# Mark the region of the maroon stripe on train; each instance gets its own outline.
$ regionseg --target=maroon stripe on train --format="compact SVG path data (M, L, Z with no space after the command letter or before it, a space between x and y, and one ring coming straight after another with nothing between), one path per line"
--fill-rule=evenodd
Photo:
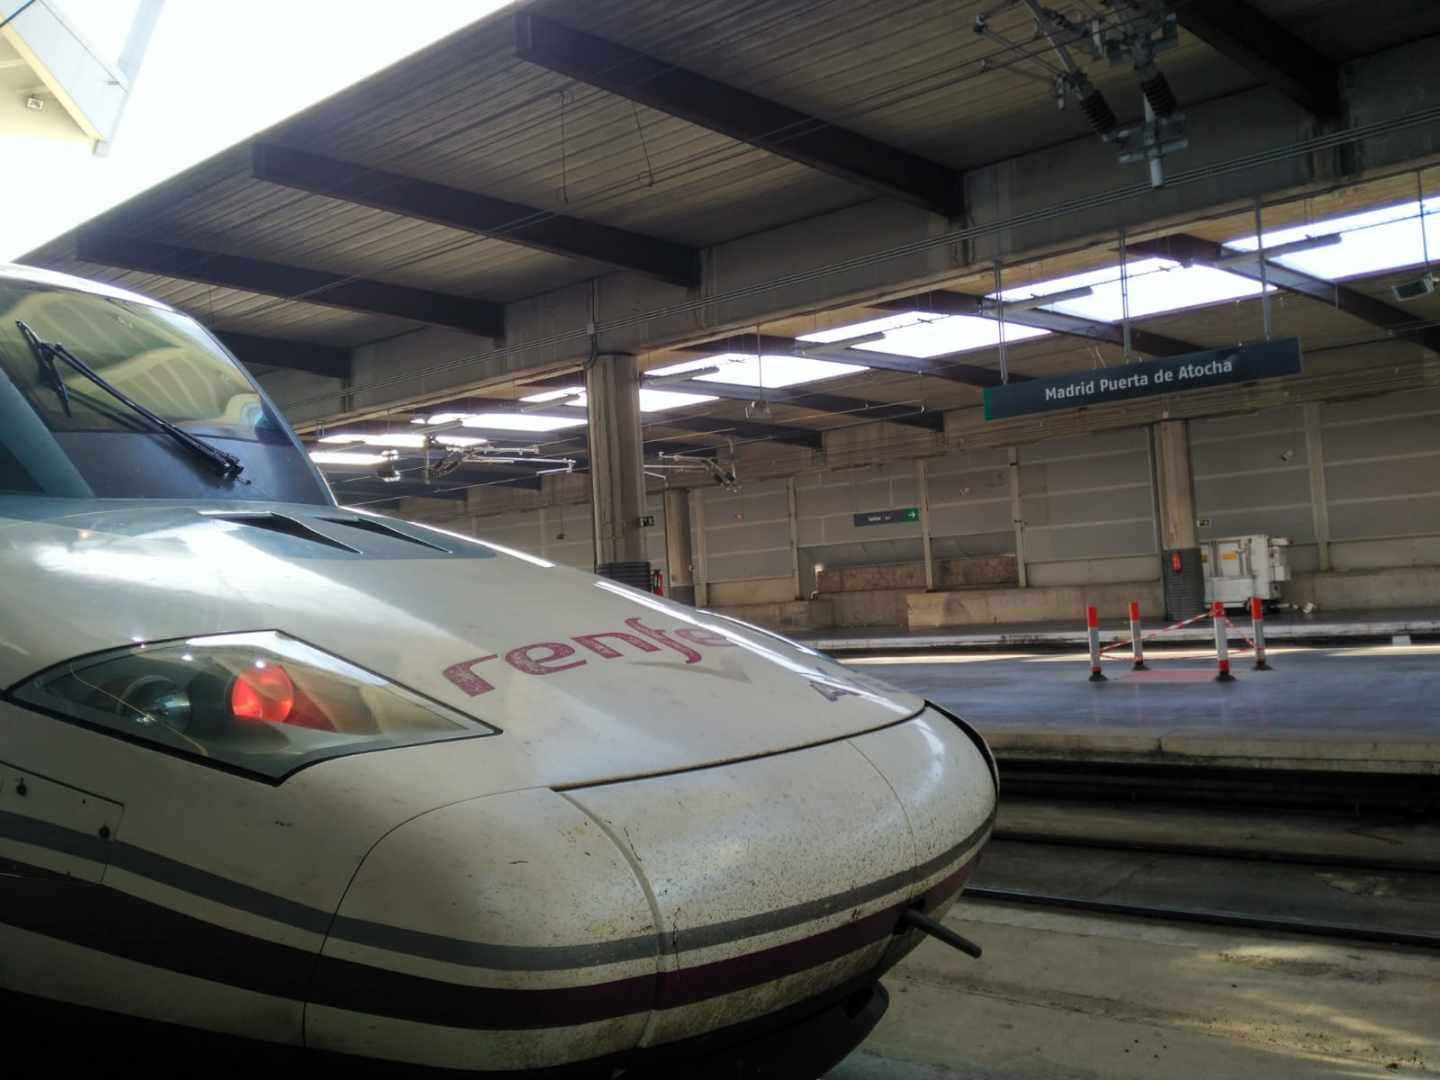
M892 905L878 913L809 937L709 964L585 986L548 989L509 989L469 986L331 958L210 923L112 888L34 872L15 864L20 873L0 889L0 922L140 963L270 995L383 1016L467 1029L520 1030L570 1026L700 1002L807 970L856 951L893 933L906 903ZM926 892L925 909L937 907L959 890L975 865L976 855Z

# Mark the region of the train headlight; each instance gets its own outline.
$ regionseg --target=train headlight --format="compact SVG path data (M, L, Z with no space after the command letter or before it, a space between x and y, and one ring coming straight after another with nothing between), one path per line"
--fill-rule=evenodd
M498 730L284 633L267 631L199 637L181 641L139 645L83 657L52 667L14 688L9 696L17 702L68 720L224 767L277 780L314 761L351 753L494 733Z

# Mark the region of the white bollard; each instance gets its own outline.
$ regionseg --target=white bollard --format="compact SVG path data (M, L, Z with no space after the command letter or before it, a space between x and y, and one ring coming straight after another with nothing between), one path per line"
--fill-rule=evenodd
M1227 625L1223 602L1214 601L1211 612L1214 624L1218 673L1215 681L1226 683L1235 681L1230 669L1228 654Z
M1103 673L1099 637L1099 627L1098 612L1096 607L1091 606L1087 608L1087 624L1091 669L1090 682L1108 681Z
M1263 671L1273 670L1267 662L1264 635L1264 624L1263 601L1258 597L1252 597L1250 604L1252 621L1252 629L1255 652L1255 659L1254 670Z
M1132 600L1129 605L1129 619L1132 638L1133 670L1148 670L1144 660L1142 633L1139 603Z

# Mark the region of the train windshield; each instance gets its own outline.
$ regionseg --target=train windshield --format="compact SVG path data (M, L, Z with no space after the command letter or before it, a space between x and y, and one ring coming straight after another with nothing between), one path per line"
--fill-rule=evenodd
M117 290L82 291L25 279L0 276L0 496L21 494L54 497L255 500L332 505L333 500L298 442L252 379L203 328L187 316Z

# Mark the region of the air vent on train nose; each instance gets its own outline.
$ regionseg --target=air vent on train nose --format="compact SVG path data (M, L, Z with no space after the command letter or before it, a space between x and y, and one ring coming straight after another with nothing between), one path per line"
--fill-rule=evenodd
M453 553L449 549L394 528L376 520L362 517L350 518L327 517L320 519L330 524L343 526L367 532L429 549L446 554Z
M205 513L206 517L255 528L258 528L355 554L361 554L360 550L313 529L300 520L272 512L224 512L220 513Z

